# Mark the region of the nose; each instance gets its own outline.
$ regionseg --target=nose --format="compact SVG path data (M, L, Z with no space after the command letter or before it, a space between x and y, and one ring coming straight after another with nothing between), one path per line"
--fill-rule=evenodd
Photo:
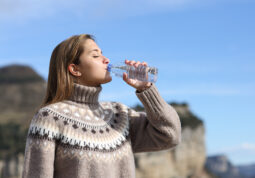
M109 64L110 60L108 58L104 57L103 63L105 64Z

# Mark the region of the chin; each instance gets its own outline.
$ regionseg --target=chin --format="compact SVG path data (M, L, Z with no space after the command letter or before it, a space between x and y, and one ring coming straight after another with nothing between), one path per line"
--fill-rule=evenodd
M108 77L104 79L101 83L102 84L108 83L112 81L112 77Z

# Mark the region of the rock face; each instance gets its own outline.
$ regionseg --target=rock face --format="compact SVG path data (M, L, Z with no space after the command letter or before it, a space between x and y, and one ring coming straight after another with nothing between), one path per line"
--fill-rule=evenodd
M211 177L204 171L204 165L206 158L205 135L205 130L201 120L198 120L189 110L187 104L182 104L180 105L173 103L170 105L174 106L179 115L181 119L182 125L182 142L176 147L169 150L162 151L158 152L142 153L135 154L135 158L136 162L137 170L136 174L137 178L178 178L197 177L201 178L205 177ZM189 117L193 122L191 126L187 124L191 121L186 122ZM183 126L183 121L185 121L185 126Z

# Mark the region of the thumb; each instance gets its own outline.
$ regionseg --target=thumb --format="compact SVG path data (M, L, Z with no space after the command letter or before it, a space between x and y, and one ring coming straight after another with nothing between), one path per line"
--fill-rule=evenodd
M123 75L123 80L128 83L128 76L126 72L124 72Z
M125 71L123 74L123 80L128 84L131 86L133 86L133 84L131 80L131 79L128 78L128 75Z

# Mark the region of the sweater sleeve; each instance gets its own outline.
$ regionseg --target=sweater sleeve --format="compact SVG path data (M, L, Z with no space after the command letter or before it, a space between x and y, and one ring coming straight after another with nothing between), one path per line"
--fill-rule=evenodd
M129 128L131 140L132 148L134 153L140 152L144 152L157 151L169 149L174 147L178 145L181 141L181 125L179 117L177 113L173 107L164 101L164 100L160 95L154 83L151 87L141 92L136 91L137 96L144 106L146 112L137 112L130 108L128 109L129 123Z
M40 109L34 116L30 124L29 130L27 136L25 150L24 162L23 167L22 178L53 178L54 173L54 169L55 149L56 143L55 139L56 135L56 126L54 120L48 112Z

